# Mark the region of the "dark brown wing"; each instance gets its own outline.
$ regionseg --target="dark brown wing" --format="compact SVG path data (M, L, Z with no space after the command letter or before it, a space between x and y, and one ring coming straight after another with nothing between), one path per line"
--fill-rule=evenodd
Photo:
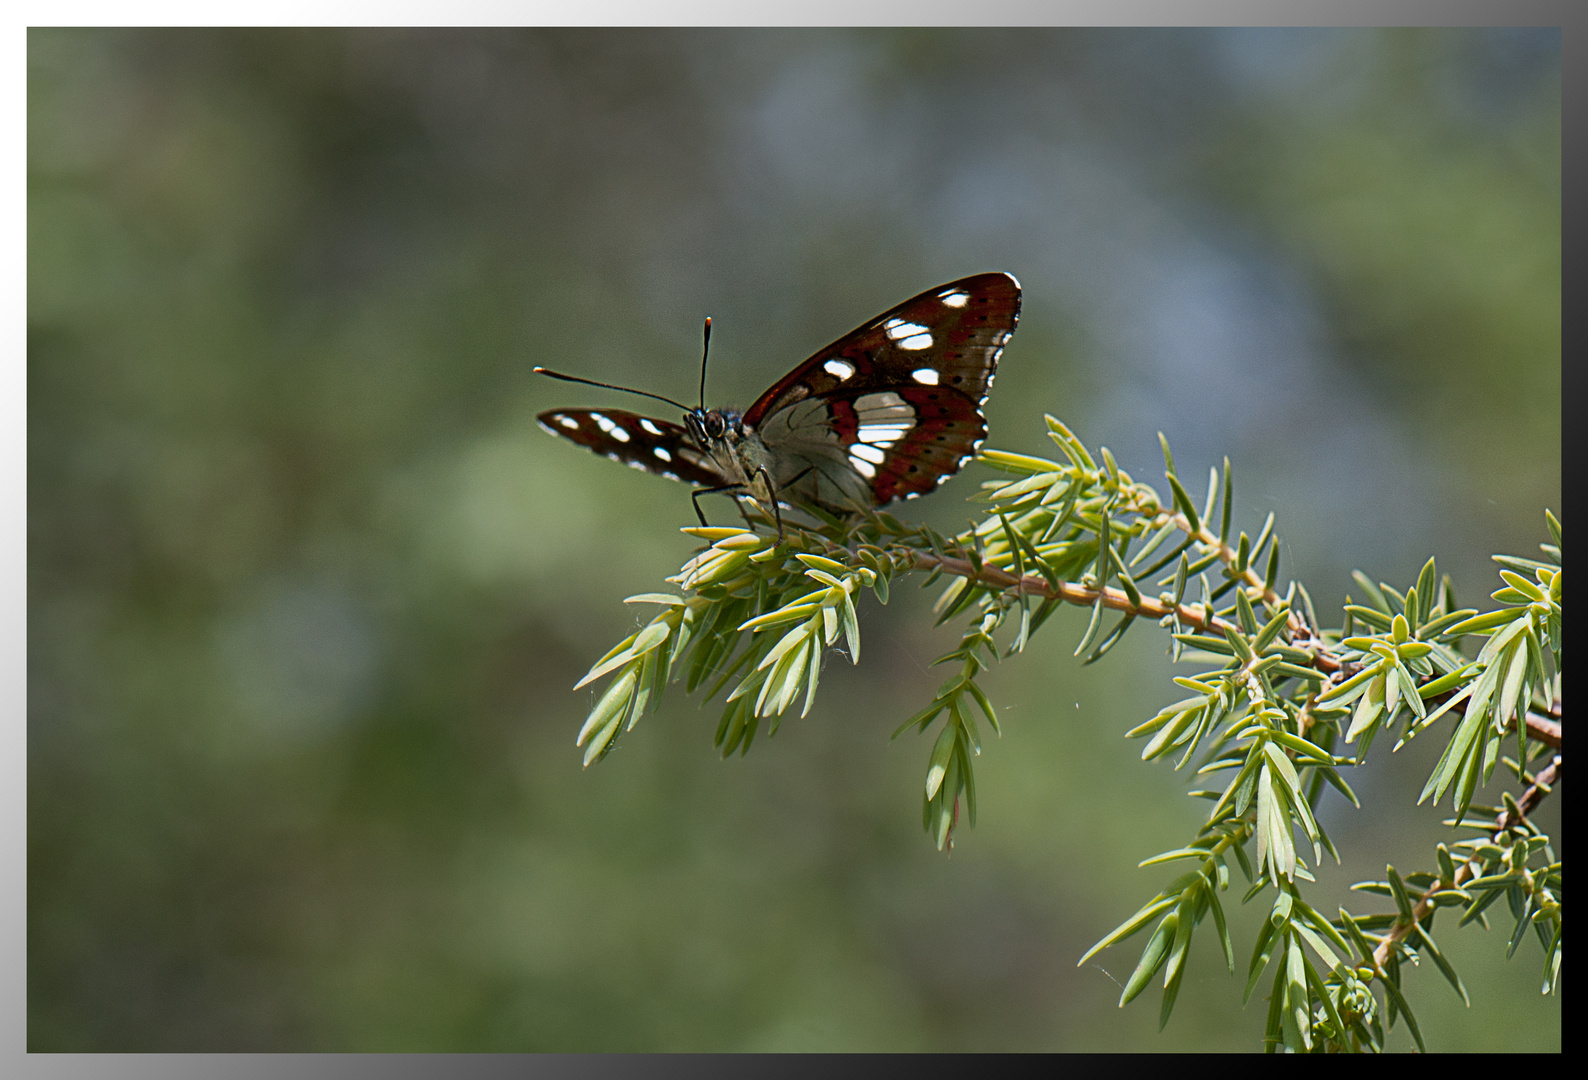
M709 457L701 451L684 427L675 423L619 410L560 409L544 412L537 417L540 426L550 432L631 467L703 487L715 487L728 483Z
M744 413L745 422L758 428L767 416L812 396L842 391L850 393L923 384L914 373L927 370L937 375L937 385L965 395L979 407L984 400L1000 354L1017 324L1021 294L1018 282L1008 273L983 273L938 286L892 308L814 354L767 391Z
M759 399L743 418L756 429L778 462L776 473L790 496L840 511L931 492L970 459L987 434L981 411L1000 356L1018 321L1020 285L1007 273L988 273L962 279L924 292L879 316L810 357Z

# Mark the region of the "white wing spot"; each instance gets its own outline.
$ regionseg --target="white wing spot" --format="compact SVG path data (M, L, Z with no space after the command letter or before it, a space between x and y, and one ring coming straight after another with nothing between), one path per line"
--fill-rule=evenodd
M889 391L861 395L855 401L854 406L863 423L870 421L886 421L895 418L907 419L912 421L915 414L914 410L899 394Z
M884 328L889 338L897 342L903 339L913 338L924 335L927 339L927 345L923 346L901 345L906 348L923 348L930 345L930 329L925 326L895 318L884 324Z
M957 308L964 307L969 301L969 294L959 290L950 290L938 295L940 299L946 306Z
M913 423L892 423L863 425L858 429L857 437L861 443L882 447L891 447L913 427Z
M856 368L851 364L845 361L837 359L828 359L823 366L824 370L842 382L847 380L853 376Z
M849 458L851 466L866 479L871 479L875 477L876 473L875 467L869 462L860 457L856 456L852 450Z
M934 386L939 384L939 373L934 369L926 368L914 370L911 374L913 380L923 385Z
M644 463L639 461L629 461L625 463L632 468L642 471L650 471Z
M571 416L564 415L556 418L559 425L566 429L573 430L577 430L580 425L578 420Z
M663 447L658 446L653 448L652 454L660 460L670 462L672 458L671 454Z
M851 446L849 452L851 456L863 459L877 465L882 464L887 456L885 450L877 446L860 443Z
M620 442L626 442L630 441L629 433L603 414L597 413L589 413L590 417L604 433Z
M647 433L657 436L663 435L663 431L648 419L641 418L640 425Z
M912 351L918 351L930 348L933 343L933 336L927 332L910 336L898 342L900 349Z

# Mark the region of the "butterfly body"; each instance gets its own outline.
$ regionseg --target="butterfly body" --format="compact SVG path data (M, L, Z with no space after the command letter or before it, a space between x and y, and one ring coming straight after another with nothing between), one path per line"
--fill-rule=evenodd
M801 363L745 410L688 408L681 424L619 410L550 410L537 418L546 430L636 468L688 482L704 490L751 497L774 510L779 502L810 505L843 514L925 494L957 472L986 438L986 423L981 411L999 356L1018 322L1020 285L1009 274L989 273L961 279L922 293L862 325Z

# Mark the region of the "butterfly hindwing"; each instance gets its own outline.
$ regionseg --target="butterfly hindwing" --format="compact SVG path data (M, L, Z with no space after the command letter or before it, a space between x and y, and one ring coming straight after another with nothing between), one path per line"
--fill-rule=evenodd
M872 464L876 476L868 477L877 506L899 497L910 498L933 491L961 468L984 440L988 429L977 402L962 394L940 387L905 386L893 390L831 400L832 411L847 424L850 412L855 416L856 440L849 447L850 464L863 472L860 462ZM888 420L905 412L893 400L902 400L914 424L894 438L890 437L903 422L897 419L891 427Z
M675 423L619 410L560 409L541 413L537 418L541 428L631 467L703 487L721 486L726 481L709 456L701 451L685 428Z

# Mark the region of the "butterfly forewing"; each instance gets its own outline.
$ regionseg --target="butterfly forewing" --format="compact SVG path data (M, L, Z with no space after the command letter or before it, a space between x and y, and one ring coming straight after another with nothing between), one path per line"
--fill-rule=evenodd
M546 430L629 466L703 487L718 486L726 482L708 455L703 453L683 426L667 421L612 409L592 410L565 409L543 412L537 418L540 425Z
M925 384L924 380L935 376L936 384L963 394L979 406L985 399L998 359L1017 323L1021 297L1019 284L1007 273L987 273L964 278L921 293L871 320L821 350L797 366L746 410L744 422L758 428L765 417L810 396L837 392Z

